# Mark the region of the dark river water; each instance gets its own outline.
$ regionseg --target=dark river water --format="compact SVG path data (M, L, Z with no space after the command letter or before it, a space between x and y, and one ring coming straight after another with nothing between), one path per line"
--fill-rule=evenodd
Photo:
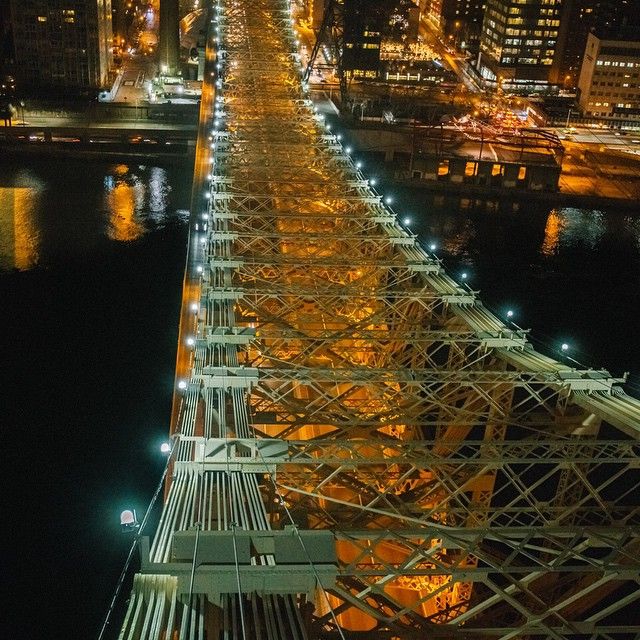
M3 528L11 534L11 545L3 547L2 582L9 588L1 611L0 638L95 638L132 539L119 532L119 512L130 505L143 514L164 466L158 447L168 432L192 172L148 166L75 163L16 163L0 173L0 283L2 431L5 442L9 500L3 510Z
M122 164L16 161L0 171L0 284L2 428L8 484L2 491L9 499L3 511L4 530L11 535L3 550L3 601L0 637L15 638L95 638L131 540L119 532L118 515L127 506L143 513L164 465L157 448L168 430L191 179L189 170ZM394 194L398 208L426 244L433 242L454 276L467 272L470 287L481 290L488 305L501 315L511 308L518 325L532 329L532 339L544 351L555 356L562 341L571 345L570 356L588 365L606 366L615 374L640 371L640 212L578 210L526 203L502 205L405 192Z

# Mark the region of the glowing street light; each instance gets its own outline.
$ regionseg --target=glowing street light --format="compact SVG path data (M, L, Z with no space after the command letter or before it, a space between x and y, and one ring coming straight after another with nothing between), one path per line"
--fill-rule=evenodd
M437 249L437 245L435 243L431 243L429 246L429 248L432 252L436 250Z
M568 343L562 343L561 348L562 351L565 352L569 350L569 348L570 348Z
M185 390L187 387L187 382L183 380L180 380L178 383L178 388L181 390Z
M171 445L167 442L163 442L160 447L160 449L161 453L166 454L170 453L171 449Z
M514 315L514 311L510 309L506 312L507 318L512 318Z
M128 509L121 512L120 517L120 524L123 531L126 532L136 531L140 526L138 522L135 510L131 509Z

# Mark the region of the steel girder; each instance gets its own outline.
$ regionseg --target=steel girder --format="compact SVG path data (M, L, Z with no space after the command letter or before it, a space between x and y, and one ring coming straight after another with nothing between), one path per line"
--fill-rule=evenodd
M200 219L199 286L191 369L174 434L176 443L166 501L157 532L134 587L121 637L130 640L167 637L292 638L629 638L640 630L627 622L640 593L639 407L605 371L579 371L533 351L524 332L508 326L482 306L475 292L456 282L398 221L324 123L303 90L288 4L282 0L220 0L215 20L220 67L213 129L209 136L212 158L208 206ZM287 569L271 551L251 550L251 569L235 561L238 588L215 587L215 568L198 556L197 543L190 562L176 565L176 533L230 532L235 544L237 530L263 532L288 528L310 561L290 567L291 584L272 582ZM303 540L306 529L333 531L337 561L333 570L314 562ZM306 571L316 590L301 592L292 577ZM241 586L251 573L253 586L264 575L263 589ZM233 575L233 563L219 574Z

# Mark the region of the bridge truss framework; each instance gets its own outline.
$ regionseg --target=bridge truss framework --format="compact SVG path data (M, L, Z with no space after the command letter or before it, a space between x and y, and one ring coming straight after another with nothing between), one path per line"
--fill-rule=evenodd
M447 276L437 258L423 249L372 187L316 111L305 90L289 5L283 0L221 0L211 11L217 49L216 106L210 134L212 158L208 205L199 222L200 273L191 368L177 421L164 509L153 541L141 540L142 559L119 636L123 639L358 639L554 638L631 640L640 634L637 608L640 597L640 407L606 371L579 371L533 351L524 334L490 313L471 290Z

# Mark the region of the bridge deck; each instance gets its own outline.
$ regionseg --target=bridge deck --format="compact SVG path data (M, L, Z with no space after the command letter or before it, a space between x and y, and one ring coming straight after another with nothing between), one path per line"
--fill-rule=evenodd
M508 638L624 638L640 631L627 617L639 595L639 407L605 371L576 371L532 350L524 335L487 311L472 291L451 278L401 225L316 114L303 89L288 5L283 0L221 0L213 25L219 38L216 110L210 134L213 157L208 203L197 237L199 286L193 354L176 431L170 482L159 527L136 578L120 638Z

